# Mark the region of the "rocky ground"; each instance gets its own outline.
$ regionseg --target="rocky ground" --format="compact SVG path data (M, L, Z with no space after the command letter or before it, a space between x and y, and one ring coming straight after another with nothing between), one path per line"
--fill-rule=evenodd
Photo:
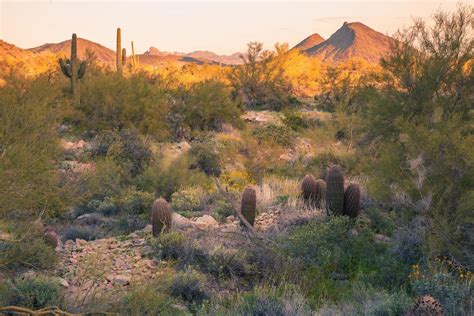
M89 241L79 239L75 241L69 240L57 248L60 259L60 263L55 273L66 292L66 299L69 306L80 306L85 302L94 298L114 296L118 297L130 287L159 277L166 265L149 255L154 251L148 242L151 238L151 224L144 229L122 237L114 237ZM238 220L233 216L229 216L225 224L219 224L213 217L206 215L197 218L189 219L173 213L173 230L197 232L205 240L210 238L216 239L226 239L229 233L242 233ZM256 220L255 227L256 231L263 232L273 230L283 230L285 225L291 224L292 220L287 214L283 215L279 209L259 214ZM323 213L319 211L309 211L292 215L294 219L301 220L313 218ZM226 244L225 240L220 240L219 243Z

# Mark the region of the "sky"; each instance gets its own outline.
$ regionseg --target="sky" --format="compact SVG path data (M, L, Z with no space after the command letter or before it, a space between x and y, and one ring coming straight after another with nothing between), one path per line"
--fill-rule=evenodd
M354 0L296 1L252 1L246 0L198 1L194 0L169 2L155 0L123 1L98 0L94 1L76 0L58 0L16 1L0 0L0 39L24 48L36 47L46 43L56 43L70 38L72 33L101 44L111 49L115 48L116 27L122 27L122 47L129 49L130 41L134 41L136 52L141 53L153 46L163 51L191 52L197 50L207 50L222 54L229 54L245 50L247 43L251 41L263 41L265 48L270 48L277 42L286 42L292 46L313 33L318 33L326 39L346 22L361 22L380 32L390 35L398 29L411 24L414 18L429 19L432 13L439 9L454 10L459 1L445 0L420 0L416 1L402 0L374 0L358 1ZM460 0L461 3L474 4L474 0Z

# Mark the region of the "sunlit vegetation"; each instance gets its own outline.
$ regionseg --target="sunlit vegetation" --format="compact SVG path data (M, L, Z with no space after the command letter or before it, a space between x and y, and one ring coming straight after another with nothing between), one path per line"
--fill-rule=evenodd
M178 315L426 315L442 309L445 315L469 315L474 307L473 257L474 197L472 105L474 98L474 13L472 7L461 7L454 13L437 12L430 28L422 20L395 35L390 54L377 65L356 58L337 64L328 64L278 43L272 51L264 51L261 43L250 42L241 66L181 65L124 67L122 74L100 64L92 51L84 58L89 66L81 82L80 103L74 104L68 79L50 56L27 66L1 59L0 120L0 281L0 306L16 305L34 309L55 305L72 312L116 312L135 315L173 314ZM118 262L117 253L134 259L127 271L146 263L150 276L144 280L121 275L111 280L107 263ZM324 181L324 207L314 208L310 188L305 199L301 184L302 178ZM160 206L166 216L165 230L150 232L151 207L160 196ZM68 265L85 265L80 285L90 285L84 299L69 289L79 289L79 284L63 284L80 274L69 272ZM255 224L248 228L234 208L243 206ZM120 290L102 296L93 292L102 285ZM330 207L338 197L343 207L341 216ZM61 256L53 249L60 238L63 247ZM90 257L81 256L94 247L99 250ZM74 254L65 262L65 245ZM356 210L354 217L346 212L349 204ZM169 218L179 222L169 227ZM153 223L159 226L158 214Z

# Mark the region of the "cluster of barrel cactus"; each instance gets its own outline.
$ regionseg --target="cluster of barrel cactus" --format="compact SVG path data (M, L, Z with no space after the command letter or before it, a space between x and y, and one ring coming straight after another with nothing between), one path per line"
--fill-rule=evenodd
M344 190L344 178L341 167L336 165L329 169L326 176L326 182L322 179L316 180L314 176L310 175L306 175L303 180L301 186L303 201L304 199L306 206L318 208L326 208L328 212L337 215L345 215L353 218L357 217L360 211L360 185L352 183Z
M64 59L60 58L59 63L61 70L66 77L70 78L71 84L71 89L73 97L74 104L80 104L80 91L79 80L83 78L86 72L86 66L87 66L85 61L80 61L77 56L77 35L73 33L71 44L71 54L70 59Z

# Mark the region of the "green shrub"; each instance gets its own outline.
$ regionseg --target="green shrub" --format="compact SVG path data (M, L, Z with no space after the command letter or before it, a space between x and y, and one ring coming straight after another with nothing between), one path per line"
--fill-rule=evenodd
M209 296L205 289L205 283L206 281L205 276L193 270L188 270L183 272L176 274L172 281L170 289L170 294L176 298L180 298L187 303L189 308L192 310L200 306L204 301L209 300Z
M294 131L299 131L308 127L309 127L309 125L307 121L303 116L301 113L296 110L286 110L282 113L284 114L283 123Z
M195 212L200 211L204 208L201 203L201 200L206 193L201 188L197 187L191 187L179 191L172 194L171 199L171 205L174 211L177 212L188 211Z
M252 131L252 135L258 139L259 141L266 142L273 144L276 143L282 146L288 147L293 144L293 141L295 136L292 130L284 126L271 124L269 124L262 127L257 127Z
M210 143L197 143L192 146L189 152L189 154L192 160L191 168L195 168L200 170L206 174L210 176L219 177L221 173L221 168L220 157L214 149L214 145Z
M131 189L127 189L123 194L118 197L114 199L114 204L119 207L122 212L129 215L135 215L148 214L151 209L154 199L155 199L154 194L148 192L138 191Z
M318 314L326 316L337 315L372 315L376 316L395 315L404 315L411 305L412 301L405 292L389 292L362 284L357 283L352 286L350 297L336 305L330 306L331 304L326 303L324 307L318 310Z
M205 272L210 274L214 276L218 279L223 278L236 278L243 277L251 273L250 267L247 263L247 259L244 253L240 251L236 251L228 250L224 248L217 248L209 254L209 260L201 267Z
M71 240L75 241L76 239L80 239L88 241L99 239L104 237L104 232L100 228L80 226L81 225L68 225L63 229L61 234L64 241Z
M370 220L371 228L377 233L386 235L391 236L395 228L395 225L393 220L388 213L380 209L374 208L369 208L365 210L366 215L368 216Z
M234 215L234 209L232 205L228 202L224 200L220 199L217 199L214 204L213 215L214 218L221 222L224 222L227 217L233 215Z
M444 309L444 312L448 315L466 315L471 312L474 305L474 279L471 272L467 271L461 267L457 267L450 259L441 259L437 258L435 262L431 263L427 266L420 269L418 265L414 265L410 276L411 282L411 288L416 297L427 295L432 296L440 302Z
M23 268L50 269L54 267L57 261L56 251L43 240L43 231L39 228L33 225L28 229L30 227L24 226L27 224L21 224L21 226L14 228L11 238L19 242L4 242L2 248L2 253L0 257L0 267L11 269Z
M61 287L55 279L50 278L43 276L29 276L25 277L20 277L8 280L7 281L3 288L0 288L0 305L4 306L9 305L19 306L34 309L39 309L52 306L59 306L63 300L63 296Z

